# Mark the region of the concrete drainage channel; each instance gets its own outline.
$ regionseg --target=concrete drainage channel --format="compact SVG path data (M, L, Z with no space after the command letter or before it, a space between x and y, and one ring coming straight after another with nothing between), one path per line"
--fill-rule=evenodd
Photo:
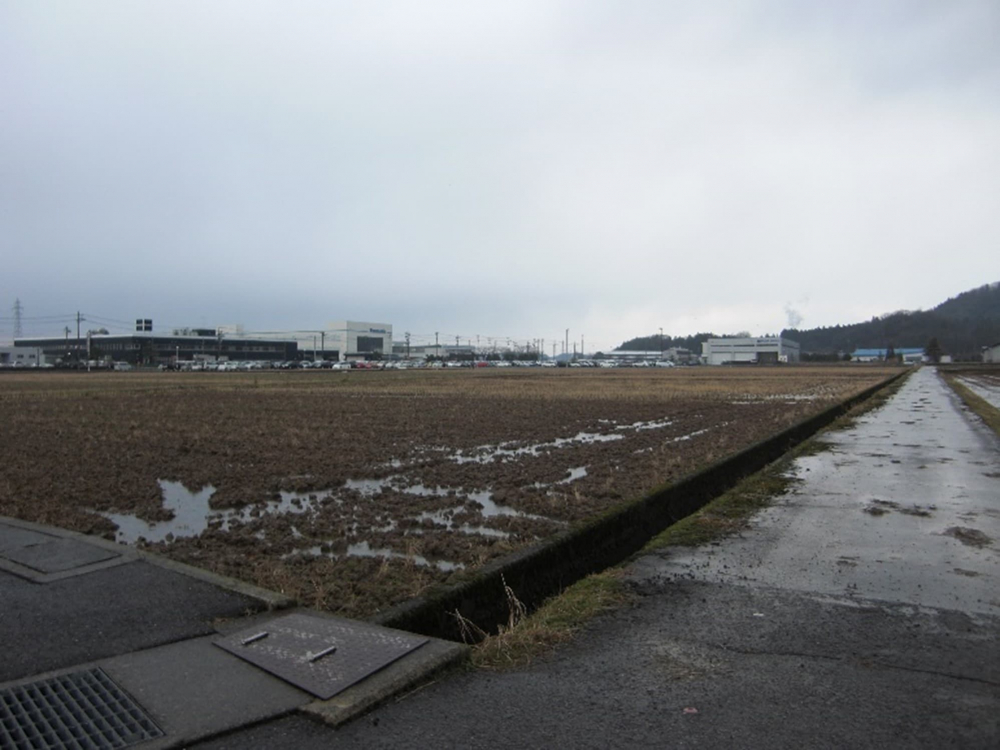
M657 488L644 497L546 541L487 564L464 581L452 585L436 587L423 596L404 602L372 619L380 625L449 640L462 641L462 634L456 613L488 632L507 622L509 614L504 585L509 586L530 612L550 597L580 579L624 561L670 525L695 512L751 474L757 472L853 408L909 373L908 369L828 409L738 453L668 485Z

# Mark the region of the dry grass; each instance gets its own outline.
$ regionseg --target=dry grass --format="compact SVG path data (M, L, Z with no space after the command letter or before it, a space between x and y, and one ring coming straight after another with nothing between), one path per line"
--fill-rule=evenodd
M487 635L463 618L472 642L479 641L473 652L471 664L479 669L500 670L522 668L557 645L568 640L596 615L625 603L630 598L621 580L623 573L622 569L613 569L584 578L548 600L534 613L527 616L524 607L510 588L505 585L509 614L508 622L494 635Z
M49 373L16 373L0 376L0 400L35 395L70 398L109 393L164 393L172 390L234 392L243 390L346 393L361 397L414 397L445 394L512 399L645 399L668 400L676 398L779 398L784 395L839 398L891 373L893 368L836 366L831 365L758 368L703 367L662 369L649 368L597 369L514 369L322 372L180 373L141 372Z

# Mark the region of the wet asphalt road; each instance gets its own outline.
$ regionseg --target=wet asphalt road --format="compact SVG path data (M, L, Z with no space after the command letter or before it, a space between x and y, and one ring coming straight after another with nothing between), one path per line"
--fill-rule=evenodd
M334 732L299 716L276 721L198 747L274 747L479 747L876 748L995 748L1000 746L1000 441L967 413L931 368L918 370L886 406L862 418L854 428L827 436L831 451L797 461L795 490L759 516L743 536L693 551L675 550L638 559L629 569L637 603L596 620L576 641L525 670L506 674L469 673L448 677Z

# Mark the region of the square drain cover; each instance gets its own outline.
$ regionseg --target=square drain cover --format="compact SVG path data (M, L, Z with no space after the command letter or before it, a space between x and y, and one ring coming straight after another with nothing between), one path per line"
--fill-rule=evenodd
M353 621L328 619L309 615L290 614L215 641L216 645L321 699L326 700L426 643L427 638Z
M57 573L78 568L119 557L118 553L94 545L68 538L52 538L51 540L3 551L2 556L11 561L43 573Z
M56 537L21 528L0 523L0 554L11 549L16 549L48 541L52 541Z
M126 694L99 668L60 676L0 690L0 748L70 748L92 749L121 748L163 736L162 732L135 702Z

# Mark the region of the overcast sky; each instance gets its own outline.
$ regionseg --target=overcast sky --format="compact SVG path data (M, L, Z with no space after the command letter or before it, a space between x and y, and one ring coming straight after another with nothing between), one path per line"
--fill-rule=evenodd
M562 340L566 328L590 350L608 349L635 335L779 331L791 322L806 327L854 322L897 309L925 308L1000 277L1000 8L996 0L815 2L491 1L335 2L24 2L0 0L0 339L11 338L14 299L21 299L24 335L61 334L64 317L79 310L103 322L152 317L157 328L242 323L247 330L315 329L344 318L391 323L398 335Z

